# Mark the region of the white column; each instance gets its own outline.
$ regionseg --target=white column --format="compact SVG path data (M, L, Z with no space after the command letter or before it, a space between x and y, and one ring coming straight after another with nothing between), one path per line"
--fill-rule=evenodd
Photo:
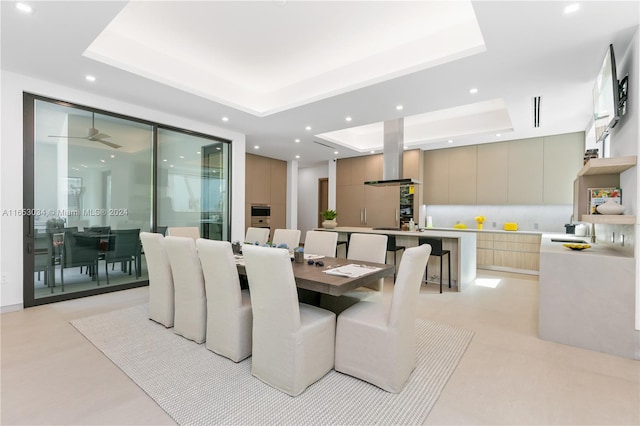
M297 229L298 225L297 215L298 197L298 162L294 160L287 162L287 183L286 206L286 227L290 229Z
M328 161L328 208L331 210L336 210L336 169L337 163L335 159Z

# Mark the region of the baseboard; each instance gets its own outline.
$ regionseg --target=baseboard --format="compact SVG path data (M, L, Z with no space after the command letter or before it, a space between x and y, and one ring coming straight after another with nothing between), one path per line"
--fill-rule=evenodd
M18 311L25 309L22 303L18 303L20 304L9 305L0 307L0 314L1 314Z

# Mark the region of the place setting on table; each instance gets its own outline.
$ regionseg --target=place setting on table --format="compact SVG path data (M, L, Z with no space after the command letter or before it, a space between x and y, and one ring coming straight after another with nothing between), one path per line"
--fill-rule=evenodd
M340 296L349 291L389 275L393 275L394 265L363 262L354 263L346 259L305 253L301 256L303 252L297 248L290 252L292 260L292 268L297 286L304 289L336 296ZM233 255L240 275L246 275L244 257L240 249Z

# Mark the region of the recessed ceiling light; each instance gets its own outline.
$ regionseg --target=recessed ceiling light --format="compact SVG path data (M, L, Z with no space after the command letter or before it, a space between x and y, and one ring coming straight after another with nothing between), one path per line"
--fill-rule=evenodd
M227 122L229 121L229 118L225 116L223 116L222 119L222 121Z
M403 110L403 105L397 105L396 108L396 110Z
M168 160L167 159L163 159L163 162L167 162Z
M202 153L199 151L195 152L199 155Z
M306 126L305 129L306 130L308 131L312 129L311 126Z
M564 8L564 14L570 14L575 12L579 10L580 8L580 4L578 3L574 3L569 5Z
M373 154L375 153L375 150L371 150L370 153Z
M337 155L339 152L338 151L334 151L334 155Z
M453 143L453 140L449 139L451 140L448 140L448 143L451 144Z
M18 2L15 6L17 9L25 13L31 13L32 11L32 7L24 3Z
M107 162L103 159L101 159L100 162L105 163Z
M96 81L96 77L92 75L87 75L86 74L85 79L90 82L94 82Z
M221 150L221 147L216 147L216 150Z
M300 155L296 155L295 158L298 159L300 158Z
M110 158L115 158L115 156L116 155L112 154L111 153Z
M296 143L300 143L300 139L295 139L294 142Z
M474 94L478 93L478 89L477 88L473 88L469 90L470 95L471 94Z
M170 168L173 168L175 166L172 164L171 163Z
M351 122L352 121L352 117L348 116L344 119L348 122Z
M259 147L260 146L256 145L255 144L254 149L258 150L256 149L259 149Z
M178 157L181 159L183 159L186 158L182 155Z
M85 168L89 167L83 164L81 164L81 167Z
M496 134L497 137L501 137L501 134L499 133Z

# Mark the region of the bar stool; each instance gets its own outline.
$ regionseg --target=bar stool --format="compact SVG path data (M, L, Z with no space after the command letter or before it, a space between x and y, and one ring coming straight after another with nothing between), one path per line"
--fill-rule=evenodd
M448 257L448 285L451 289L451 269L450 250L443 250L442 245L442 239L438 238L419 237L419 245L425 244L429 244L431 247L431 255L440 257L440 293L442 293L443 258L446 254ZM428 279L428 263L425 272L427 281Z
M396 260L397 252L401 250L405 251L405 246L400 246L396 245L396 236L394 235L387 235L388 239L387 240L387 247L386 252L392 251L393 252L394 260L393 265L394 263L394 282L395 282L397 271L397 262Z

